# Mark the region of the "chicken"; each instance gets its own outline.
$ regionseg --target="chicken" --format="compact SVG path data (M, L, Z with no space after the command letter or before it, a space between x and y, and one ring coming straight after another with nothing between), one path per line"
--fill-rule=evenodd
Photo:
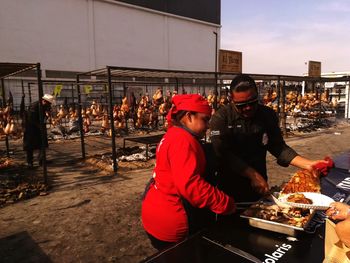
M97 114L97 105L96 100L93 100L91 105L90 108L92 112L92 113L95 117Z
M156 128L158 125L158 113L156 109L157 108L153 106L152 108L152 106L148 108L146 112L148 121L148 126L151 128Z
M101 128L101 132L103 133L107 130L108 130L110 126L109 121L108 115L107 114L103 116Z
M123 113L126 119L129 115L130 109L128 102L127 97L124 97L122 100L122 104L120 109Z
M85 109L83 109L82 112L83 126L83 130L85 133L89 132L89 128L91 124L91 120L89 115L87 113Z
M57 117L61 119L66 117L67 113L66 110L63 105L60 105L59 112L58 110Z
M153 100L153 105L157 106L158 107L162 104L163 100L163 92L161 88L158 88L152 98Z
M4 133L7 135L9 135L15 131L15 128L14 121L15 120L11 119L7 122L5 129L4 128Z
M144 104L140 104L137 110L137 115L136 126L137 128L141 128L144 122L145 109L143 105Z
M159 106L159 114L164 117L166 116L172 105L171 106L170 98L164 98L164 99L163 103Z

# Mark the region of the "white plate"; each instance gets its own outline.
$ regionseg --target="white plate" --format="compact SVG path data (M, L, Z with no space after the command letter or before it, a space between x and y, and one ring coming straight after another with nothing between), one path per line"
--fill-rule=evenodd
M271 196L275 204L277 204L279 207L284 208L290 208L290 206L285 203L281 201L275 196L278 196L278 193L273 193L275 194L271 194Z
M296 194L298 193L291 193L279 198L278 200L282 203L286 205L294 207L310 209L321 210L327 210L332 202L336 202L333 199L325 195L319 193L309 192L301 192L298 194L304 194L305 197L312 200L313 204L307 204L288 202L287 199L290 195Z

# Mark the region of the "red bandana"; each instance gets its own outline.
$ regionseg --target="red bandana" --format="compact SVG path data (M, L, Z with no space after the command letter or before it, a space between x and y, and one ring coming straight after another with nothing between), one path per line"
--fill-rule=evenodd
M209 116L211 116L211 110L212 110L207 101L201 96L197 94L188 94L184 95L177 95L172 98L173 107L170 109L167 115L167 120L169 125L171 125L171 117L179 111L181 110L190 111L201 113L203 113Z

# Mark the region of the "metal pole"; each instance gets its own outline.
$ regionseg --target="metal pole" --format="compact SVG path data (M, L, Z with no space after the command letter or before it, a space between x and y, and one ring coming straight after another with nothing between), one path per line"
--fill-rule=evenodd
M21 105L22 105L22 101L23 103L23 112L24 110L23 114L24 114L25 110L25 96L24 87L24 83L23 79L21 79L21 83L22 93ZM22 125L23 123L23 118L21 108L21 106L20 107L20 115L22 118Z
M178 95L178 89L179 83L178 82L178 78L175 78L176 82L175 90Z
M44 112L42 107L43 87L41 77L41 66L38 62L36 66L37 70L38 91L39 101L39 119L40 123L41 143L41 149L43 170L44 178L44 182L46 186L48 183L47 173L46 154L46 148L47 136L46 125L44 119Z
M349 114L350 116L350 81L349 79L347 84L348 88L348 94L347 109L347 120L348 122L350 118Z
M82 116L81 95L79 81L79 75L76 76L77 87L78 105L78 120L80 133L81 143L82 158L84 159L86 158L85 149L84 138L83 123Z
M130 114L130 110L131 110L129 107L129 111L126 115L125 113L125 126L126 134L128 134L128 121ZM127 87L125 81L123 84L123 92L124 98L125 96L128 100L127 95Z
M22 78L21 80L21 84L22 92L22 97L24 94L24 82Z
M74 84L72 84L71 92L72 96L72 104L73 106L75 102L74 97Z
M28 83L28 88L29 100L29 104L33 103L32 102L31 91L31 86L30 85L32 84Z
M116 153L115 132L114 125L113 113L112 96L112 88L111 71L110 67L107 67L108 77L108 82L109 100L109 109L111 126L112 140L112 155L113 167L113 171L116 172L118 167L117 168Z
M127 94L127 89L125 81L123 84L123 94L125 98Z
M280 97L281 95L280 84L280 76L278 76L277 89L277 115L280 123L280 99L281 101Z
M214 100L213 105L214 110L218 109L217 108L217 104L218 88L218 67L217 63L218 49L218 36L217 32L214 31L215 39L215 93L214 91L215 95L214 98L216 99Z
M285 136L287 135L286 128L286 119L285 102L286 95L285 92L285 81L283 81L283 85L281 87L281 119L281 126L283 135Z
M5 91L4 80L5 79L1 78L1 82L2 96L3 107L5 108L6 106ZM9 143L8 136L6 133L5 140L6 149L7 157L11 156L10 155L9 148ZM7 124L7 120L5 120L4 125L5 128Z

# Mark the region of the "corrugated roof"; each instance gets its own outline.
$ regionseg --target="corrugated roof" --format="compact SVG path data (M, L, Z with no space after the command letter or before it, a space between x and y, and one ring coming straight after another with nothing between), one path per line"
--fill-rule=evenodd
M171 70L151 69L139 68L117 67L108 66L105 68L99 69L92 71L80 74L78 75L83 75L104 77L108 76L108 71L109 69L112 77L126 77L159 78L167 78L190 79L211 79L215 78L215 73L213 72L182 71L178 70Z
M36 64L24 63L0 63L0 78L3 78L18 74L18 73L32 69L36 67Z
M191 71L169 70L139 68L120 67L108 66L105 68L99 69L92 71L84 73L78 74L80 76L95 76L100 78L108 76L108 71L110 71L111 77L122 78L132 77L139 78L152 78L193 79L215 79L215 72ZM335 79L320 77L297 76L285 75L261 74L252 74L246 73L256 80L261 80L265 81L269 80L292 81L300 82L303 81L308 81L323 82L334 81ZM220 80L230 80L238 74L236 73L224 73L218 72L216 77ZM349 80L349 76L344 76L338 79L340 80Z

